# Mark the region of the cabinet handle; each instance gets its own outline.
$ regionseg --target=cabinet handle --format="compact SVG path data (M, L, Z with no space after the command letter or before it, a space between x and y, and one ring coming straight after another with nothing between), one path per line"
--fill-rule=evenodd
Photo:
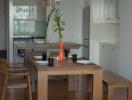
M112 52L113 51L116 49L112 48Z

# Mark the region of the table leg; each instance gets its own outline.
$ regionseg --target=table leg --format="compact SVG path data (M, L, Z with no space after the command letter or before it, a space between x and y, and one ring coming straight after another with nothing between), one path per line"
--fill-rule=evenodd
M48 100L48 75L43 74L43 72L39 72L38 75L38 93L37 100Z
M78 87L77 88L78 80L78 76L76 75L69 75L68 78L68 90L71 91L77 91Z
M24 65L29 66L28 63L29 65L29 57L28 59L29 53L32 51L28 49L25 49L24 54Z
M132 86L131 84L128 88L128 93L127 91L128 97L127 99L130 100L132 100Z
M108 100L113 100L114 94L114 87L110 86L108 86Z
M102 71L97 71L99 72L95 72L95 74L93 74L93 100L102 100Z

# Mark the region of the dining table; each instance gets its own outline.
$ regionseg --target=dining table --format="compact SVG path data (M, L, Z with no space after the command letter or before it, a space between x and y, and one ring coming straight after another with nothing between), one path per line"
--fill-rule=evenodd
M39 65L35 63L35 59L34 59L32 60L31 61L31 62L34 66L35 70L37 73L37 100L48 100L48 77L52 75L54 76L55 75L91 75L93 76L92 89L93 89L92 92L92 97L93 99L91 100L102 100L102 70L101 66L94 64L81 64L76 62L74 63L73 64L72 60L64 60L61 64L55 63L54 64L54 65L49 67L48 65Z
M24 64L27 65L28 65L28 56L29 56L31 52L38 51L44 52L45 50L52 49L52 50L60 48L59 47L59 42L54 42L42 43L28 42L20 42L22 41L14 43L15 47L18 49L23 49L24 51ZM68 50L73 49L79 49L81 46L81 44L72 42L64 42L64 49L70 49Z

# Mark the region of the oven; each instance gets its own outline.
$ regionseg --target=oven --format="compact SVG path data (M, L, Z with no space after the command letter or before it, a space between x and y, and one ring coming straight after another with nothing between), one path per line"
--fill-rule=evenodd
M13 56L14 59L14 63L23 63L24 61L24 49L18 49L14 44L14 51L13 49L14 53L13 51L14 55L13 54L14 58ZM14 41L14 43L16 42L18 41Z

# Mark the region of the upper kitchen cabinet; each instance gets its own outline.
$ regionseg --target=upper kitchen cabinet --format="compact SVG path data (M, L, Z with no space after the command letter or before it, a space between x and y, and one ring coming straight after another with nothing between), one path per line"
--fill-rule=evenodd
M13 0L13 36L14 38L27 37L31 37L33 36L35 38L46 38L45 26L46 22L45 24L46 12L46 8L43 6L42 1L43 0Z
M93 18L93 22L98 23L118 23L119 22L118 9L118 0L93 0L92 3L92 8Z

